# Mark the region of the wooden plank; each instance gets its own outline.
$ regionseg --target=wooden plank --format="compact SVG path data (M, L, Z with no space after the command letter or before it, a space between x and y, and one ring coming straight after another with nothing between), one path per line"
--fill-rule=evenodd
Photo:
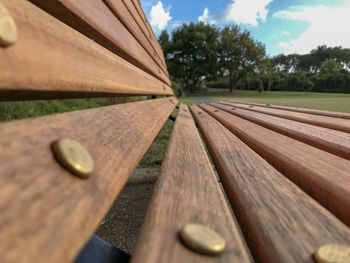
M350 244L350 229L341 222L276 170L212 117L194 105L191 109L206 142L226 192L241 225L249 246L257 262L313 262L312 255L320 246L331 243Z
M158 38L155 38L153 33L151 33L147 27L143 17L140 16L139 13L136 8L132 1L133 0L122 0L122 1L127 8L143 33L150 42L157 53L161 59L161 60L165 67L166 65L162 49L157 39ZM115 0L114 0L112 1L117 1Z
M210 103L210 105L260 125L267 128L316 147L346 159L350 160L350 134L312 125L290 120L242 109L237 108L233 108L230 106L217 103Z
M2 226L0 234L0 262L72 262L74 258L101 221L129 176L133 171L174 108L176 99L165 98L156 100L124 104L33 119L0 124L0 160L1 164L0 179L1 192L0 205L0 225ZM63 137L68 137L81 143L91 154L95 162L95 172L87 179L82 179L74 176L60 166L54 158L50 148L52 142Z
M115 15L123 24L133 36L142 46L152 58L155 62L167 75L169 77L167 73L166 67L163 63L160 57L155 49L151 44L151 43L144 34L125 5L123 1L117 0L103 0L104 2L110 9Z
M133 257L132 262L223 262L250 262L244 249L226 201L220 187L188 108L187 106L181 105L171 136L168 149L162 164L161 173L156 185L154 192ZM193 252L182 245L177 236L179 230L187 223L198 223L206 225L219 233L226 239L227 247L222 255L215 257L206 256Z
M126 2L128 1L132 1L133 4L147 29L150 35L150 39L157 45L160 51L162 51L162 49L158 41L157 42L157 38L154 33L154 32L147 19L147 18L146 14L145 14L140 2L139 1L131 0L122 0ZM162 54L164 53L162 52L161 52Z
M208 105L200 105L200 107L216 118L221 123L255 151L296 184L338 217L350 227L350 161L344 159L288 137L270 130L248 121L217 109Z
M280 109L283 110L297 112L306 113L324 116L333 117L339 118L350 119L350 113L339 112L331 111L318 110L305 108L301 108L282 106L278 105L266 104L259 103L243 102L236 102L238 103L250 105L254 105L263 107ZM231 101L234 102L236 101Z
M154 62L150 56L124 26L101 0L29 0L44 10L73 28L92 39L101 45L154 76L169 85L171 84L169 79L159 66Z
M262 113L283 118L293 120L310 124L340 131L350 133L350 120L346 119L323 116L319 116L310 114L282 110L269 108L259 106L240 104L242 103L236 103L221 101L220 103L243 109L248 109L248 110Z
M148 74L112 53L47 14L29 2L22 0L4 0L3 4L9 9L15 21L19 31L19 38L16 44L8 48L0 48L0 100L17 99L60 98L98 96L103 96L113 94L135 95L140 94L150 94L169 95L173 94L171 88L159 80Z

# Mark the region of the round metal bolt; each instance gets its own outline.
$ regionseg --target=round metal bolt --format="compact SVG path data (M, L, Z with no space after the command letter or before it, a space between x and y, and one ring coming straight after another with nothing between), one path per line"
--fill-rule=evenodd
M11 45L15 43L17 41L18 35L17 28L15 22L11 16L9 12L5 6L0 2L0 46L6 47Z
M63 138L56 141L52 144L52 150L55 157L62 166L75 175L83 178L87 178L91 175L94 170L94 165L95 167L94 161L88 151L79 143L73 140L65 138Z
M350 263L350 246L334 244L328 244L330 245L325 245L319 248L314 255L314 257L317 263Z
M209 255L216 255L220 254L224 251L226 244L225 240L216 232L209 228L203 225L197 224L187 224L180 230L179 234L180 238L185 245L192 250L199 253Z

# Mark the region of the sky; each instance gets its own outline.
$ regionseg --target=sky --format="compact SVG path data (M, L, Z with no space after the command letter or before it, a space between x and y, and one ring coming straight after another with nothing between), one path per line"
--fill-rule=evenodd
M292 53L304 54L315 48L319 45L336 46L341 46L345 48L350 48L350 0L141 0L143 7L154 30L158 34L165 29L169 32L171 32L183 23L202 21L209 24L214 24L221 28L226 25L237 24L244 30L248 30L256 40L262 42L266 47L267 53L271 56L283 53L286 54L294 54Z

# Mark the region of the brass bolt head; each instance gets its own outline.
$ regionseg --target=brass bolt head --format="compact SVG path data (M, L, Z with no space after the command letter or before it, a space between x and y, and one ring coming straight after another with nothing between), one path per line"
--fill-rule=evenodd
M87 150L79 143L73 140L67 138L63 138L56 141L52 144L52 150L56 159L57 159L62 166L75 175L83 178L87 178L91 175L94 170L95 163L93 159Z
M209 228L203 225L199 224L195 224L191 223L192 224L187 224L180 230L179 234L180 238L185 245L192 250L199 253L209 255L216 255L220 254L224 251L226 244L225 240L216 232Z
M4 47L9 46L13 44L17 41L18 35L17 28L15 22L11 16L9 12L5 6L0 2L0 46Z
M317 263L350 263L350 246L334 244L328 244L330 245L325 245L319 248L314 255L314 257Z

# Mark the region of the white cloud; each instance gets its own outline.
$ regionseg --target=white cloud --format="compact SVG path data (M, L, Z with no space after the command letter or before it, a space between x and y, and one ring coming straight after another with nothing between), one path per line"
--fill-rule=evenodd
M216 23L215 19L210 15L209 10L208 8L205 8L202 15L198 17L198 21L201 22L207 23L210 24Z
M161 30L165 29L168 24L168 22L173 18L170 16L170 12L165 10L161 1L158 1L158 3L156 5L152 6L150 14L150 22L153 27L157 30Z
M288 37L290 36L290 33L287 31L282 31L281 34Z
M283 48L286 54L290 54L295 52L304 54L320 45L337 46L350 47L350 36L348 33L350 30L350 4L333 7L322 5L310 7L306 6L301 6L277 12L273 16L280 19L287 20L303 21L309 24L308 28L296 39L285 42L280 42L279 47Z
M228 5L224 14L224 20L227 22L235 22L239 24L248 24L256 26L260 23L258 22L263 22L266 20L268 13L268 5L274 0L233 0L233 2Z

